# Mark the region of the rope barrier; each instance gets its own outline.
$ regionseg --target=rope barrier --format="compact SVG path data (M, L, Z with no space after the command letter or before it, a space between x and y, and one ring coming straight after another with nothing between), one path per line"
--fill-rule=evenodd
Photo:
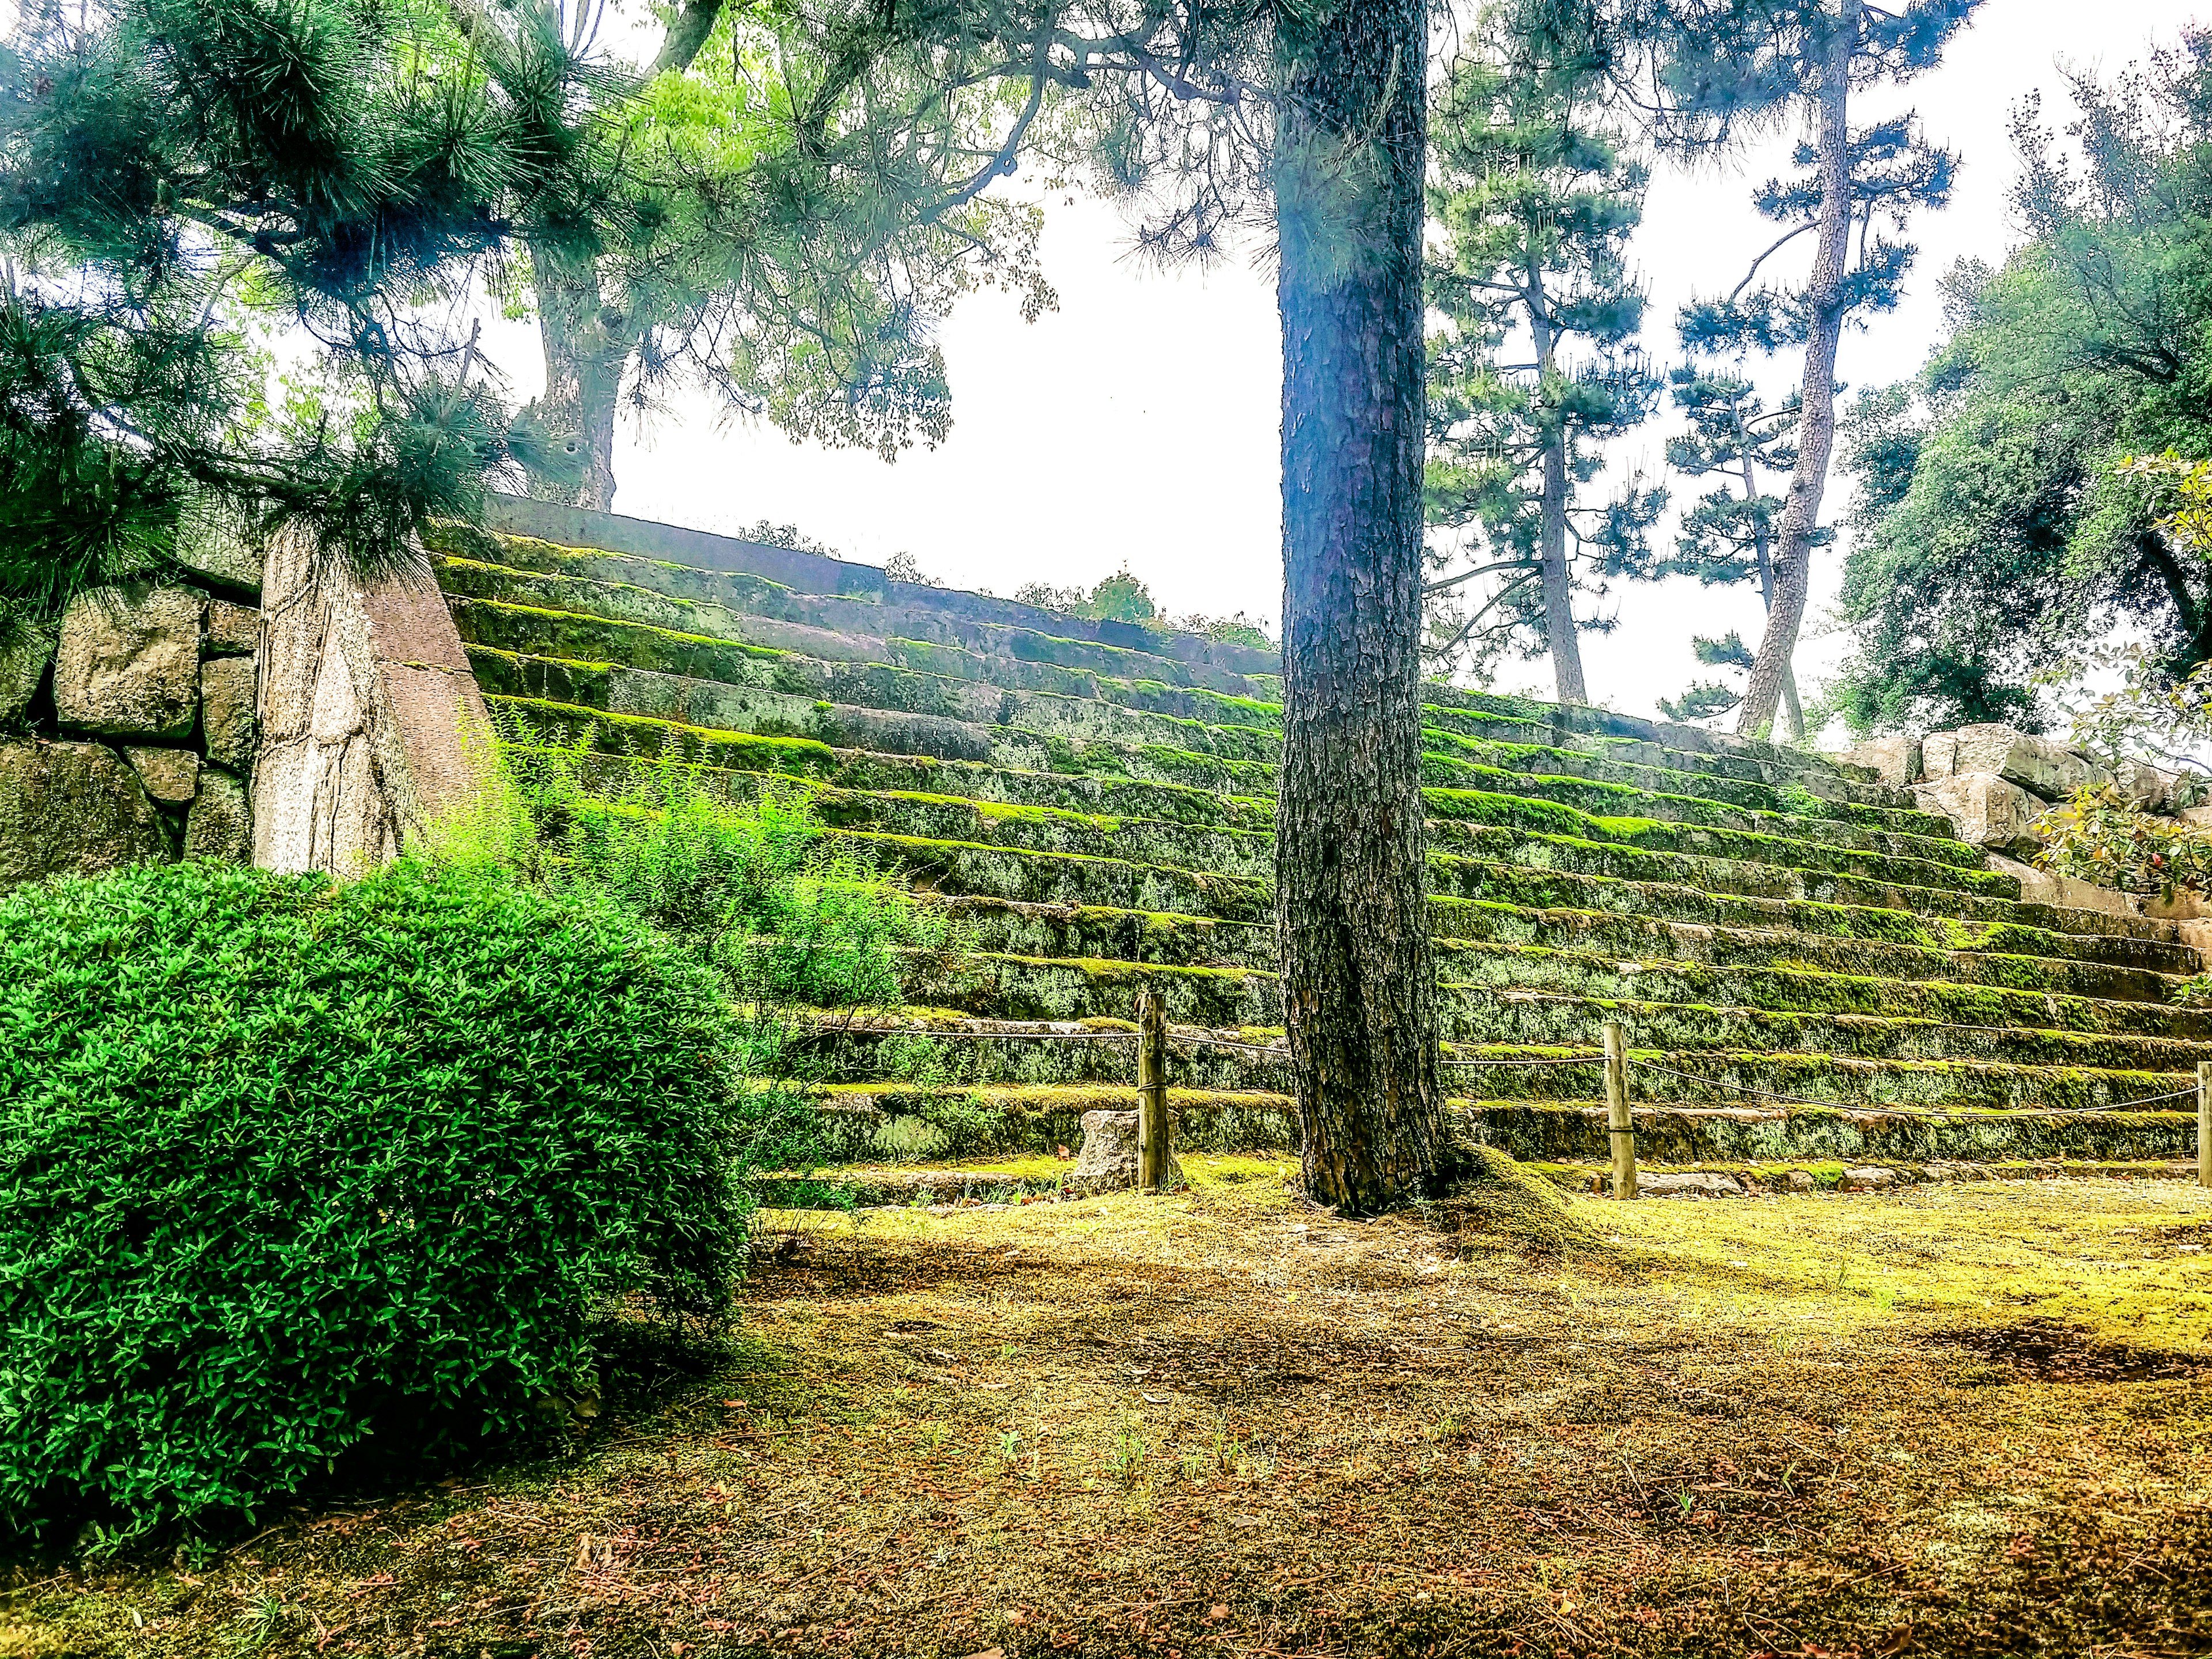
M1869 1102L1860 1104L1765 1091L1712 1078L1700 1077L1646 1061L1631 1061L1632 1068L1656 1073L1741 1094L1786 1103L1846 1110L1861 1109L1925 1116L1948 1121L1958 1117L1973 1115L1898 1103ZM2082 1110L2095 1112L2122 1110L2185 1097L2194 1097L2197 1091L2193 1086L2167 1093Z

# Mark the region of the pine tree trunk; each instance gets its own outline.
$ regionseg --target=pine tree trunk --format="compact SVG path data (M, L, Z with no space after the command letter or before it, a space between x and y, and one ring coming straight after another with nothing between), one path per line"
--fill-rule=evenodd
M562 491L576 506L611 510L616 487L612 466L615 416L630 342L607 325L597 268L592 264L532 251L533 281L546 373L545 416L555 430L570 434L577 444L584 474L573 492Z
M1771 727L1809 594L1811 550L1835 435L1834 374L1843 314L1843 284L1851 219L1848 119L1848 76L1850 55L1858 38L1861 0L1844 0L1826 54L1818 97L1816 150L1821 196L1818 211L1816 253L1808 295L1810 324L1802 379L1799 451L1778 528L1774 598L1740 712L1737 732L1749 735Z
M1793 668L1786 660L1783 668L1782 703L1787 735L1791 740L1802 742L1805 733L1802 711ZM1763 528L1754 528L1753 541L1757 571L1764 605L1771 613L1773 603L1773 579L1769 540ZM1747 504L1756 501L1756 479L1748 452L1741 457L1741 469Z
M1434 1188L1451 1158L1438 1080L1435 975L1427 917L1419 738L1425 361L1422 265L1425 19L1423 0L1329 0L1278 14L1278 83L1285 91L1274 167L1280 244L1279 297L1283 354L1285 744L1277 817L1277 911L1308 1194L1350 1214L1374 1213Z
M1587 704L1589 700L1573 613L1571 574L1566 553L1567 503L1566 436L1564 422L1546 443L1540 499L1539 550L1547 642L1554 662L1557 699L1560 703ZM1555 335L1547 320L1548 307L1540 269L1528 268L1525 294L1541 386L1552 384Z

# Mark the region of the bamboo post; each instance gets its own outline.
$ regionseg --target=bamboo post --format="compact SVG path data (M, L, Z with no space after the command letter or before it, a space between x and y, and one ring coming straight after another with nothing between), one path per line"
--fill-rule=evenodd
M1143 1191L1158 1193L1167 1187L1170 1164L1170 1122L1168 1109L1167 1034L1164 1005L1158 993L1141 993L1138 1002L1139 1186Z
M2200 1061L2197 1066L2197 1153L2198 1177L2201 1187L2212 1188L2212 1062Z
M1625 1032L1620 1023L1609 1020L1603 1026L1607 1127L1612 1164L1613 1195L1618 1199L1632 1199L1638 1194L1637 1154L1633 1123L1629 1104Z

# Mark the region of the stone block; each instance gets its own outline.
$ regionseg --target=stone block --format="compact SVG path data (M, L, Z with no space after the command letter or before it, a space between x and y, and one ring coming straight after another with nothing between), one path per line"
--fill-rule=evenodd
M134 773L114 751L102 744L0 738L0 888L56 874L93 874L133 863L165 862L173 855L168 826Z
M106 588L82 593L71 601L64 616L54 670L54 698L62 725L105 735L182 738L191 733L198 702L202 597L193 590Z
M1998 723L1963 726L1954 733L1931 734L1923 743L1924 775L1932 782L1946 777L1990 774L2050 801L2062 799L2084 786L2100 787L2114 781L2109 770L2056 743Z
M25 624L19 624L0 635L0 726L20 720L44 677L46 668L54 654L54 641L45 633Z
M1874 772L1881 782L1895 788L1905 788L1921 781L1922 762L1922 740L1908 736L1893 736L1872 739L1859 744L1836 757L1842 764L1865 768Z
M1984 856L1984 868L2014 876L2020 883L2021 902L2067 908L2087 910L2118 916L2135 916L2142 914L2139 902L2129 895L2075 878L2054 874L1994 852Z
M201 760L196 751L185 749L128 746L122 753L148 793L156 800L172 804L191 802L198 790Z
M1949 819L1958 840L2020 858L2031 857L2044 844L2033 826L2046 804L2018 785L1992 773L1978 773L1941 777L1915 787L1912 792L1922 811Z
M209 603L204 647L209 655L252 654L258 648L261 619L259 609L216 599Z
M1110 1190L1133 1186L1138 1179L1139 1113L1135 1110L1118 1111L1100 1109L1084 1113L1081 1121L1084 1134L1081 1151L1069 1177L1070 1184L1079 1184L1097 1190ZM1168 1181L1170 1185L1182 1185L1185 1177L1179 1164L1170 1155Z
M186 857L240 864L251 862L253 846L246 791L238 778L210 766L200 773L198 791L187 819L183 848Z
M242 772L249 771L253 763L257 736L256 713L256 660L249 656L209 659L199 667L203 731L209 759L216 764Z
M1639 1173L1638 1178L1638 1197L1664 1197L1711 1198L1745 1196L1745 1188L1736 1178L1723 1173L1706 1171L1682 1171L1664 1173Z

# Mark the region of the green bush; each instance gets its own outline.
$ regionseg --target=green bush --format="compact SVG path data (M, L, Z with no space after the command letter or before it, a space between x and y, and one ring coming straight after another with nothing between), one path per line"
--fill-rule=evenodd
M790 1132L788 1104L734 1089L726 1019L712 973L611 903L543 893L494 872L400 865L349 887L189 864L28 887L0 898L0 1532L93 1522L115 1540L165 1522L252 1515L370 1439L425 1452L526 1428L544 1404L593 1385L592 1315L615 1298L641 1292L665 1308L705 1315L722 1307L745 1226L733 1165L750 1111L768 1156Z

